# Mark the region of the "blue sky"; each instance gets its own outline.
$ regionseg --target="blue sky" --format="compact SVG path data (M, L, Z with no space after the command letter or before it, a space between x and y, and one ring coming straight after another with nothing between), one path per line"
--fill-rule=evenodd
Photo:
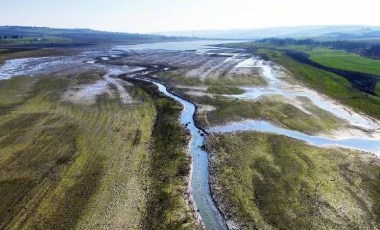
M0 25L15 25L44 26L64 28L88 28L112 31L145 33L150 32L181 30L214 29L249 28L257 28L283 26L312 25L337 25L343 24L372 25L380 25L380 0L260 0L133 0L0 0Z

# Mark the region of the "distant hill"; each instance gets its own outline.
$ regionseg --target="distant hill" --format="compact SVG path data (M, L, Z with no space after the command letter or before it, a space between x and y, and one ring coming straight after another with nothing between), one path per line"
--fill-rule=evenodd
M7 45L64 44L70 43L81 44L118 43L116 42L133 44L135 43L185 40L202 38L207 39L259 39L271 37L285 38L312 38L322 40L353 40L380 39L380 27L374 27L355 25L347 26L307 26L285 27L280 27L256 29L209 30L185 31L163 32L152 34L123 33L100 31L88 29L62 29L43 27L9 26L0 26L0 45Z
M187 39L182 37L171 37L163 35L142 34L107 32L88 29L61 29L42 27L9 26L0 26L0 44L4 45L25 44L50 43L105 43L126 42L131 43L138 42L140 43L145 41L148 42L168 40L182 40Z
M346 39L344 38L361 39L379 37L380 31L380 27L371 27L358 25L338 26L307 26L285 27L279 27L256 29L242 29L220 30L206 30L184 31L160 32L159 35L176 36L185 36L189 37L193 36L205 38L234 39L260 39L270 37L290 37L295 38L316 37L320 37L324 39Z

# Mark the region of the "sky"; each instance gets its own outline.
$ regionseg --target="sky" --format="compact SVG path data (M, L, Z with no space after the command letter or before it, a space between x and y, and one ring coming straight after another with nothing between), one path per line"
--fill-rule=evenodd
M0 0L0 25L46 26L60 28L88 28L109 31L146 33L168 31L198 30L213 29L219 30L232 29L243 29L287 26L310 25L357 25L380 26L380 0L241 0Z

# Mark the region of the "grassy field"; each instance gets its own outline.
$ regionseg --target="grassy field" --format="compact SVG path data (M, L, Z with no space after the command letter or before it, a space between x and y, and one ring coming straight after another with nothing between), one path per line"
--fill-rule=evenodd
M20 77L0 82L0 229L137 229L146 226L159 226L166 229L191 228L196 225L184 197L185 188L189 160L186 152L187 140L184 130L175 123L180 108L170 101L149 95L139 88L131 87L131 94L137 102L131 105L123 105L118 99L108 98L106 95L99 97L95 105L77 105L60 101L61 95L69 85L87 83L83 76L61 76L32 78ZM160 126L154 126L158 111L166 111L159 120ZM165 140L175 140L171 147ZM166 154L173 149L177 150L171 155Z
M161 79L163 79L171 83L172 84L176 85L195 86L199 86L203 84L199 77L186 77L185 75L185 71L181 71L175 70L177 71L173 71L161 72L156 75Z
M207 137L207 148L211 153L212 190L221 204L221 208L229 220L239 224L241 229L376 229L380 227L380 194L379 185L380 163L378 159L368 154L362 154L351 150L317 148L296 140L282 136L256 133L248 133L215 135Z
M23 89L25 95L13 100L14 94L3 93L1 103L0 167L1 173L1 228L25 228L54 229L108 227L116 226L131 228L140 227L146 206L145 182L148 178L149 158L146 154L154 123L155 109L151 104L142 104L133 108L127 108L114 99L102 98L95 106L83 107L58 102L60 94L70 84L67 77L60 78L42 78L38 79L26 78L12 79L9 85L7 80L0 83L5 88L16 91ZM132 139L138 134L142 141L137 142ZM30 86L27 93L25 86ZM124 218L129 215L134 218Z
M380 82L376 85L375 90L376 93L379 97L380 95Z
M380 60L375 60L363 57L357 54L351 53L345 51L326 48L315 48L308 50L304 50L310 55L310 59L316 62L329 67L346 70L366 73L370 74L379 75L380 77Z

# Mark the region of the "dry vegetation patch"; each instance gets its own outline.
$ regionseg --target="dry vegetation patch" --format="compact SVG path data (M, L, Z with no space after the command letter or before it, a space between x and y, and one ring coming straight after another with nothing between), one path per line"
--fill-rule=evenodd
M137 229L145 227L152 200L160 196L156 183L155 173L158 160L170 165L183 164L181 171L186 176L189 161L185 150L186 142L186 133L180 133L185 139L177 144L183 148L177 155L182 161L165 158L167 144L152 150L152 146L162 133L153 130L158 107L154 103L159 97L154 99L139 88L125 85L136 103L124 104L121 97L110 97L101 95L91 104L86 105L70 103L60 100L69 88L86 86L100 80L99 76L89 75L87 80L85 74L81 76L50 76L31 78L21 77L0 81L0 87L7 90L1 91L0 110L0 229ZM166 192L174 201L161 209L170 216L163 226L170 226L175 222L177 227L183 225L186 229L195 225L185 199L186 182L184 177L177 177L176 171L172 171L173 183L164 183L172 188ZM165 116L179 129L177 122L178 108L174 112Z
M379 184L380 164L379 159L371 155L345 149L330 149L313 147L303 142L282 136L269 134L246 132L247 133L215 135L208 137L207 148L211 152L210 160L212 189L222 210L227 218L229 225L235 229L376 229L380 227L379 196Z

